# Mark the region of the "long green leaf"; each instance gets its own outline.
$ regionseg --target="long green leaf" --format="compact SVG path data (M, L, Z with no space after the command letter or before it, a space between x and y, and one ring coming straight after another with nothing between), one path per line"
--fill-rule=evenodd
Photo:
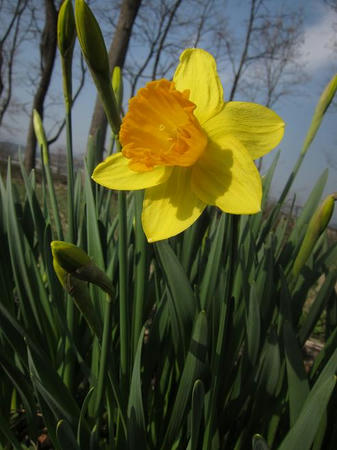
M207 347L207 320L205 311L201 311L197 316L193 332L189 350L179 384L178 390L175 399L170 419L162 446L163 450L171 447L178 437L185 415L186 410L195 381L203 376L206 367Z
M130 389L128 408L128 438L129 448L132 449L136 448L141 450L147 448L145 431L146 429L142 395L141 368L141 357L144 338L144 333L145 329L143 328L139 337L132 375Z
M9 422L1 413L0 415L0 432L2 435L7 441L9 443L13 446L15 450L21 450L22 448L15 434L11 429L11 427ZM5 449L7 447L8 449L7 445L3 447L1 447Z
M305 342L309 337L322 314L330 295L334 288L336 283L337 277L337 270L331 270L327 275L322 286L320 288L317 294L315 299L310 308L308 314L299 331L299 339L301 344L304 345Z
M263 438L262 436L257 434L258 435L254 435L252 441L252 450L269 450L269 448L266 442Z
M198 446L198 441L200 433L202 429L202 423L203 409L205 394L204 384L201 380L197 380L194 385L192 393L192 399L191 422L191 435L188 450L197 450Z
M170 292L170 298L172 301L172 310L175 315L175 318L178 324L179 336L174 338L179 338L179 345L181 346L183 355L187 353L187 348L192 328L192 323L197 307L197 303L191 286L184 270L176 255L170 246L167 241L162 241L155 244L156 253L158 258Z
M81 450L76 441L76 439L73 431L68 422L62 419L57 423L56 430L56 434L60 444L61 448L69 450Z
M256 291L255 284L252 284L250 292L249 301L247 307L246 329L247 331L247 345L248 357L252 366L254 366L257 359L260 346L261 323L259 306L258 304L258 300L256 296Z
M31 384L27 381L27 375L23 373L16 367L12 363L8 356L0 351L0 364L4 372L8 377L8 378L17 391L26 411L27 419L28 426L30 430L32 438L37 437L37 418L35 405L35 401L34 397L32 393L32 388Z
M87 412L89 401L91 397L95 387L91 387L87 393L82 404L77 430L77 441L79 446L81 450L85 450L88 448L87 435L85 424L85 416Z
M279 450L310 450L320 423L321 418L325 411L332 392L336 384L336 376L330 376L320 383L311 395L307 399L296 422L280 445Z
M282 259L283 265L286 267L289 263L293 262L293 259L298 252L308 224L318 205L325 187L327 181L328 175L328 171L326 168L323 172L317 181L299 216L288 240Z
M290 425L292 426L298 418L309 392L309 385L306 373L304 368L301 351L293 329L289 321L286 319L283 329L283 338L285 351L288 382L289 408L290 418Z
M209 253L207 256L207 261L202 280L200 284L200 300L201 308L208 310L213 296L220 271L220 262L223 255L223 245L225 233L224 232L228 216L222 214L217 227L213 235L210 239L211 240Z

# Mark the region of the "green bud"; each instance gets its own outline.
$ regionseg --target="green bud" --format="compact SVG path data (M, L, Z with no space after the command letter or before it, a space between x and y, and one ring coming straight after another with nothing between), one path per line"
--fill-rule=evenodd
M72 279L75 279L89 282L98 286L111 295L113 294L113 288L110 280L102 270L98 268L88 255L80 248L73 244L62 241L52 241L51 246L54 269L61 283L69 292L71 294L68 275L71 275Z
M101 30L91 10L85 2L84 0L75 0L75 19L78 39L84 56L90 69L94 72L102 75L108 78L110 73L108 56Z
M114 134L118 135L120 124L120 116L113 89L111 83L109 61L102 33L96 20L90 9L83 0L75 0L75 18L77 34L83 54L86 60L101 100L106 115Z
M71 0L65 0L61 5L58 16L57 31L58 47L60 52L63 78L63 90L67 111L70 110L72 102L72 59L76 35L75 19Z
M76 276L76 272L84 267L90 266L92 262L88 255L81 249L72 244L61 241L51 241L51 247L53 258L53 264L57 277L64 288L74 300L77 307L83 315L88 324L95 334L100 338L101 336L101 327L98 319L95 313L89 293L87 283Z
M317 241L322 233L324 232L328 225L332 216L334 209L334 203L337 199L337 193L334 193L327 196L322 203L315 212L310 221L304 238L297 256L293 266L292 273L293 277L297 277L299 275L300 271L306 262L312 251Z
M73 51L76 35L76 31L74 14L72 5L71 0L65 0L62 4L59 11L58 15L57 32L57 38L58 46L60 53L62 57L66 57L70 52L71 56Z
M62 286L67 290L67 279L68 273L58 264L57 260L53 257L53 264L54 270Z
M121 109L121 107L123 96L123 82L121 74L121 70L119 66L115 66L113 70L112 83L112 85L115 96L119 110Z
M301 152L302 155L306 153L318 130L324 115L330 104L336 92L337 88L337 74L335 74L330 81L322 93L318 103L315 110L309 130L305 139Z
M43 164L47 165L49 161L48 146L48 145L40 114L39 114L35 108L33 111L33 121L34 131L38 142L42 150L42 154Z
M318 236L321 235L328 225L332 216L334 209L334 203L337 199L337 193L333 193L333 194L328 195L324 200L317 212L318 213L313 216L313 219L316 219L317 223Z
M91 260L87 254L80 248L73 244L62 241L51 241L51 247L53 258L62 268L64 270L69 273L72 273L84 266L91 263Z

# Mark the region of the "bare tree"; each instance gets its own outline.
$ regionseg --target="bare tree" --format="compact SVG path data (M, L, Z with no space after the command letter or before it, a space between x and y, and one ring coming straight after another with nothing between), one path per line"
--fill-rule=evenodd
M326 4L330 7L337 12L337 0L323 0L325 4Z
M172 66L173 62L168 59L166 54L167 42L173 27L177 14L179 8L183 0L177 0L173 2L162 1L157 9L151 2L147 3L145 7L141 9L139 24L136 23L136 28L133 39L140 42L144 41L144 50L146 47L146 54L143 60L140 64L136 60L132 60L132 63L127 66L126 71L128 77L130 81L131 96L134 96L139 81L143 76L144 71L148 70L151 65L151 75L147 76L148 79L154 79L157 77L164 77L168 70ZM165 59L166 69L160 68L160 62L162 55ZM152 22L153 26L149 30L148 21Z
M229 101L233 99L240 79L248 56L248 52L250 45L254 23L259 8L262 2L257 0L251 0L249 19L248 22L245 35L244 44L241 53L238 66L234 70L234 59L230 53L230 48L231 48L229 44L226 46L230 56L233 63L234 75L233 83L229 97ZM228 37L227 40L228 43Z
M265 87L265 94L263 102L265 105L271 107L283 96L291 94L292 90L305 80L305 75L302 69L297 62L299 54L299 43L301 39L300 31L301 27L301 17L297 16L288 17L288 14L282 14L272 23L265 21L261 27L258 38L256 42L262 41L261 46L264 50L265 54L256 70L259 82L259 88L263 84Z
M177 62L177 57L184 48L199 45L204 45L210 32L217 13L215 6L216 0L206 2L202 0L164 0L159 3L154 0L148 0L141 7L136 21L132 39L132 47L125 68L125 76L130 85L131 96L133 96L138 88L147 81L157 78L168 77ZM140 61L138 56L140 50L144 56Z
M44 0L45 14L45 21L43 31L41 35L40 46L40 78L33 101L32 112L35 108L43 118L44 102L50 83L55 60L57 41L57 10L54 0ZM26 169L29 171L35 167L36 143L36 138L33 125L32 114L31 115L26 143L25 158L24 160Z
M77 78L78 76L78 84L74 93L72 97L72 105L74 105L82 90L85 84L86 76L86 67L84 62L83 55L84 54L80 53L80 68ZM55 123L56 129L51 137L48 138L48 144L50 145L56 142L59 138L65 126L66 122L64 117L57 123Z
M109 51L109 62L111 70L116 66L123 67L128 48L133 26L141 1L142 0L123 0L120 8L120 12L113 40L112 40ZM103 144L105 140L107 125L107 120L99 96L97 96L89 133L89 135L95 136L99 129L100 135L101 148L99 149L101 153L98 157L100 161L103 156Z
M254 101L257 97L259 101L267 106L273 106L283 95L289 95L304 80L304 69L297 64L303 35L302 26L302 11L297 7L290 11L283 11L281 6L276 13L269 0L250 0L250 8L244 36L243 45L231 30L221 36L224 43L225 55L232 68L233 79L228 100L233 100L240 91Z
M106 39L112 39L109 54L111 70L116 64L123 67L124 79L129 86L126 91L132 95L149 80L156 78L171 78L180 53L185 48L198 46L211 52L217 60L219 72L224 79L225 98L251 100L272 106L283 96L291 94L303 77L303 73L296 63L302 34L301 12L296 5L288 10L282 9L282 3L275 4L270 0L246 0L244 11L247 15L243 28L235 21L235 25L231 27L232 19L231 12L234 0L145 0L122 0L118 2L91 0L91 4L97 12ZM27 5L22 14L21 23L17 18L12 26L10 36L0 48L5 48L14 37L16 26L18 30L17 45L35 31L35 40L41 39L40 67L22 68L26 61L17 58L13 72L17 78L24 72L26 78L21 80L21 87L30 78L35 95L33 107L37 108L47 121L50 142L55 142L62 130L63 118L55 120L56 102L63 103L56 96L54 87L48 91L48 100L45 100L50 80L42 82L43 72L52 74L55 54L52 58L54 45L50 34L48 48L43 45L54 27L46 27L46 19L42 19L42 12L35 9L42 4L33 0L0 0L0 11L10 3L13 14L17 5ZM89 134L95 135L101 129L102 150L107 127L105 115L97 98ZM26 164L28 168L34 166L35 156L35 138L31 126L27 138ZM43 0L46 13L48 4L54 5L54 11L61 0ZM1 26L0 40L4 38L11 21L6 18L6 27ZM5 52L0 51L0 69L10 66L4 60ZM13 89L10 110L16 100L22 110L21 98L16 96ZM84 82L83 73L76 68L73 76L80 77L79 88ZM29 20L34 20L30 29L24 36ZM46 88L45 94L39 89L43 83ZM27 112L31 114L32 106L30 102ZM52 121L48 120L53 110ZM40 80L37 88L35 80ZM336 0L325 0L332 3Z
M158 47L154 61L152 72L152 79L155 79L157 74L160 58L165 42L174 18L178 9L182 2L182 0L176 0L173 5L168 18L167 23L159 40Z
M3 17L6 16L6 23L2 23L3 32L0 38L0 126L2 125L3 119L12 98L13 74L14 62L17 55L18 49L22 41L26 31L21 29L21 22L22 16L26 8L28 0L17 0L14 2L9 2L4 5L2 1L0 5L0 10L3 15ZM5 5L8 10L5 11Z
M276 7L270 0L248 0L249 12L244 28L240 27L240 31L231 28L231 5L229 1L226 9L223 1L217 0L206 2L202 0L185 0L181 2L174 0L164 0L160 2L148 0L141 8L136 22L130 51L125 68L125 75L131 87L131 96L146 81L156 78L171 76L172 69L176 66L178 54L186 47L199 46L208 50L216 57L220 71L226 74L227 99L233 100L240 92L250 99L254 99L259 95L259 101L270 106L276 102L284 95L288 95L303 79L303 71L297 64L298 55L301 42L302 30L301 12L297 7L285 12L280 6ZM140 47L144 56L141 60L136 56ZM149 30L149 21L154 25ZM232 74L228 73L231 67ZM157 61L162 61L161 66Z
M187 46L199 42L201 36L205 30L206 19L211 10L214 0L210 0L207 4L202 0L193 0L193 6L197 4L197 8L191 7L191 3L186 0L164 0L160 2L153 0L148 0L141 5L139 0L138 4L139 12L132 31L132 45L134 52L138 53L138 47L145 55L143 59L130 57L128 64L124 69L125 75L130 84L131 96L133 95L139 84L147 80L165 76L176 64L177 53ZM89 135L95 135L100 129L101 147L102 152L106 133L106 119L98 98L97 98ZM114 40L120 43L124 41L120 36L121 23L124 19L122 13L124 1L121 7L121 13L115 29ZM123 54L123 61L114 63L111 59L111 54L116 54L112 44L109 51L111 68L115 65L123 66L127 48ZM182 40L180 31L188 29L186 36ZM186 8L178 15L179 9ZM135 20L136 14L132 19Z

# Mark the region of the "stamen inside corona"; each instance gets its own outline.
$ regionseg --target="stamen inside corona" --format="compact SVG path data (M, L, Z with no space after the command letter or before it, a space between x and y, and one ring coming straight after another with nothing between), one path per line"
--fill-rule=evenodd
M144 88L140 89L137 95L130 100L128 112L123 120L120 132L120 141L123 147L122 151L124 156L130 159L129 166L133 171L142 172L151 170L156 166L178 166L187 167L193 165L199 158L205 149L207 142L207 137L193 113L196 105L188 99L189 91L180 92L176 90L173 82L163 79L157 81L149 82Z

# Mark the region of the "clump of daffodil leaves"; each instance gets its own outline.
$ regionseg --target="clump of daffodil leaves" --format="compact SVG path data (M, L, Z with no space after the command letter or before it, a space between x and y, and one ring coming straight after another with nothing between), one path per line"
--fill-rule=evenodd
M264 155L278 145L284 134L284 122L275 112L263 106L253 103L223 100L223 88L217 72L216 63L212 55L202 49L187 49L182 53L172 81L162 79L147 83L129 102L129 109L122 122L119 135L122 151L110 156L95 168L92 178L98 183L110 189L123 190L136 190L145 189L142 216L143 229L149 242L165 239L180 233L196 221L207 205L214 205L225 212L235 214L252 214L260 211L262 194L261 178L253 160Z

